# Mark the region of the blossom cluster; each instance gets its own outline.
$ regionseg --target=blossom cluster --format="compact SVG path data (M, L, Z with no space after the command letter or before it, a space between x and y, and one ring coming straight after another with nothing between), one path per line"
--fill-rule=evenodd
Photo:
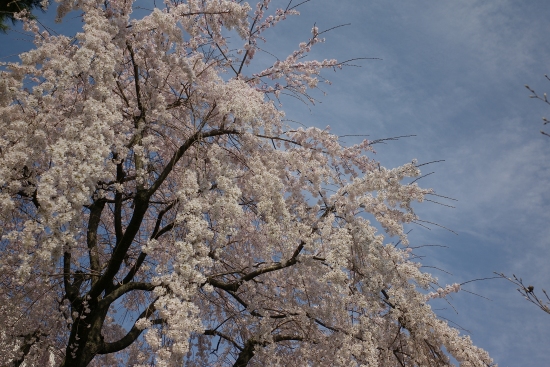
M430 292L430 293L426 295L426 300L428 300L436 298L444 298L448 295L452 293L456 293L460 291L460 284L456 283L454 284L445 286L445 288L439 288L434 292Z

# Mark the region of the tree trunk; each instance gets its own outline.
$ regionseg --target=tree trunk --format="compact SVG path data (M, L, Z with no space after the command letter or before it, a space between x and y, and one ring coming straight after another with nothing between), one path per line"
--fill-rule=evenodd
M86 367L93 359L103 349L105 344L103 336L101 332L108 309L106 306L105 309L100 308L93 310L87 315L85 319L78 319L74 322L71 330L71 334L67 348L65 358L60 367Z

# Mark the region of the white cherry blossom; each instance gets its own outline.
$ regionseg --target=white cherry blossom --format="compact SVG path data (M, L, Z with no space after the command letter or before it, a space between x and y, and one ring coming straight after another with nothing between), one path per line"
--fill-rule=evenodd
M253 7L242 1L220 0L166 1L140 20L132 16L132 0L60 0L59 19L73 9L82 10L83 30L74 37L42 33L35 22L27 19L27 29L35 33L36 48L21 55L21 62L2 65L0 84L0 365L53 366L448 366L454 358L462 366L492 366L490 356L434 314L427 301L460 290L456 284L428 293L435 280L412 259L403 225L418 220L411 206L432 192L409 180L420 175L416 162L388 170L369 157L372 141L344 147L338 137L318 128L297 128L284 122L284 114L271 99L288 92L308 101L307 89L316 87L322 70L342 67L336 60L307 60L308 52L321 40L318 27L291 55L247 74L265 30L298 13L295 8L270 9L270 0L263 0ZM230 44L227 35L242 37ZM396 247L391 236L402 242Z

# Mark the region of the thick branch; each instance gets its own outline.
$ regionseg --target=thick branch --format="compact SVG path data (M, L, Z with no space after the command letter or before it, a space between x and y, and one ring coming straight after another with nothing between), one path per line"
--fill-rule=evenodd
M239 132L235 130L216 129L208 132L203 133L199 130L186 140L186 141L174 154L171 160L166 166L152 186L148 189L148 195L150 196L160 187L179 160L188 149L196 142L203 138L223 135L234 134L239 134Z
M178 200L176 199L160 211L157 218L154 229L152 233L150 238L152 239L156 238L160 228L161 223L162 225L162 220L165 214L169 211L174 207Z
M304 339L304 338L300 336L288 335L277 335L273 336L273 342L290 341L303 341Z
M144 330L139 328L134 324L132 328L124 337L119 340L115 342L109 343L105 343L98 353L99 354L105 354L114 353L124 349L131 345L140 335L142 332ZM140 315L136 321L136 322L141 319L150 317L153 313L155 311L154 304L156 302L156 298ZM156 320L152 323L157 324L163 322L160 320Z
M25 198L30 199L37 209L40 208L40 205L37 199L37 191L36 189L30 194L28 193L23 190L21 190L16 194L18 195Z
M238 345L232 338L216 330L205 330L203 335L218 336L230 342L238 349L242 351L244 349Z
M132 47L128 42L127 44L127 48L129 51L134 73L134 82L136 94L138 110L139 109L142 116L143 114L143 106L141 101L141 97L139 81L139 68L136 62L135 61L135 55Z
M123 193L117 190L115 197L114 221L116 241L117 245L121 240L123 235L122 222L122 203ZM117 182L122 184L125 174L123 168L122 163L118 163L117 166ZM115 155L115 159L117 158Z
M63 276L65 291L68 300L72 303L78 298L78 289L72 285L71 280L71 255L70 250L65 252L63 260L64 264L64 272Z
M254 348L257 343L258 345L258 342L252 339L249 339L246 343L244 347L239 354L237 359L233 365L233 367L246 367L254 355Z
M87 234L87 243L89 254L89 258L91 270L92 285L99 279L99 275L101 271L99 258L99 254L97 246L97 233L100 222L102 212L105 206L105 201L103 200L96 201L89 207L90 211Z
M125 284L131 281L137 272L144 261L147 255L145 252L141 252L138 257L136 261L128 273L125 277L122 282L122 284Z
M157 232L153 238L156 239L160 237L164 234L172 230L176 223L172 222L170 223L164 227L159 231Z
M145 109L141 100L141 95L139 77L139 68L135 60L135 55L131 45L127 41L127 48L129 51L134 73L134 82L136 94L137 104L138 108L140 112L139 116L134 117L134 125L136 132L131 141L129 145L131 147L136 144L141 144L144 127L145 119ZM134 162L136 174L145 167L142 166L144 163L141 156L134 151ZM143 189L143 183L138 182L137 185L138 190Z
M100 302L100 306L109 305L117 299L127 293L134 290L152 291L156 287L150 283L144 282L129 282L131 283L124 284L117 287L112 291L104 298Z
M173 228L174 223L172 223L163 228L159 231L163 216L171 209L172 209L177 202L177 200L175 200L161 211L160 211L156 221L155 227L152 234L151 233L150 239L155 239L159 237ZM128 273L123 280L121 284L125 284L131 281L143 263L147 255L145 252L141 252L138 257L136 261Z
M197 141L205 137L210 137L231 134L239 134L234 130L213 130L206 133L202 133L198 132L192 135L176 152L152 186L146 191L142 190L138 190L134 199L134 212L130 221L122 238L115 248L104 274L92 288L89 293L92 298L96 298L111 284L123 261L126 253L133 241L140 228L144 217L149 205L149 199L158 189L172 170L175 165L187 150Z
M92 298L97 298L107 287L111 285L114 278L117 273L118 272L126 254L141 226L144 217L149 205L149 198L145 192L139 191L134 200L134 212L130 221L122 238L114 249L110 260L104 273L101 277L92 287L89 294Z

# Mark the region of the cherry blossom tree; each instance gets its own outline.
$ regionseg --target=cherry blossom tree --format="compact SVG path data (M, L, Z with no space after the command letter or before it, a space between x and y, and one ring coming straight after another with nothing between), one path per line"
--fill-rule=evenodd
M436 316L427 301L459 290L457 284L429 292L436 280L415 263L402 225L418 220L410 205L433 193L411 181L420 174L416 161L388 170L367 156L372 142L343 147L338 137L318 128L295 128L285 121L278 98L286 93L308 101L308 89L316 87L322 70L342 67L336 60L313 61L306 58L311 48L322 40L318 29L289 56L251 73L254 56L262 50L264 31L297 12L293 4L271 12L269 0L263 0L252 9L247 3L227 0L169 0L140 20L132 16L132 0L61 0L59 17L74 9L82 10L83 30L74 37L48 34L28 19L25 27L35 34L36 48L19 56L22 62L3 65L0 83L0 366L21 366L447 366L458 360L461 366L492 366L489 355Z

